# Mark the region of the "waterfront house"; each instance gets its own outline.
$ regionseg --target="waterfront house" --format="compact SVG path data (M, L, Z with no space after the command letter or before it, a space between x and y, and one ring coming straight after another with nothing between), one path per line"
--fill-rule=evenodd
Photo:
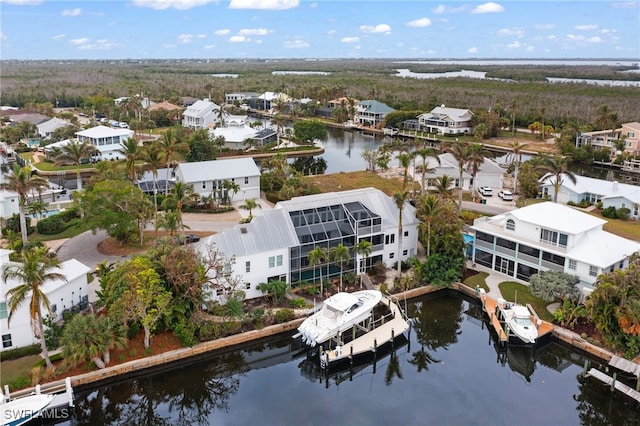
M74 259L72 259L61 263L59 269L53 271L61 274L67 279L48 282L41 287L51 306L51 312L50 317L55 321L62 321L64 312L78 312L88 307L88 290L87 275L90 271L89 267ZM1 351L32 345L38 343L31 330L30 322L29 301L31 297L30 292L25 302L16 309L9 325L8 320L9 310L6 292L20 284L14 280L3 281L0 277L0 331L2 342ZM0 249L0 269L11 263L9 256L12 250ZM42 310L45 317L49 315L43 305Z
M202 197L212 196L216 199L223 199L230 195L232 201L241 201L260 198L260 170L251 157L215 160L198 162L179 163L174 172L176 180L193 186L194 191ZM230 181L239 185L239 191L228 195L224 187L224 181Z
M450 152L437 155L441 162L439 164L434 158L429 158L426 164L427 173L425 183L427 189L433 190L436 186L436 180L444 175L446 175L453 179L453 184L451 188L461 188L467 192L470 188L473 177L465 170L463 170L463 180L461 183L460 180L459 168L455 158ZM422 167L422 160L419 156L415 163L415 167ZM421 183L421 177L418 173L415 178Z
M598 275L627 267L630 255L640 250L640 243L617 236L602 229L606 221L570 207L550 202L545 202L531 205L491 217L476 218L472 227L474 234L473 262L519 280L529 281L530 276L542 270L559 270L579 277L582 289L585 294L591 291Z
M70 123L64 120L54 117L54 118L36 125L37 131L41 138L45 139L49 139L54 131L58 129L66 127L71 125Z
M298 197L277 203L275 208L254 217L252 223L242 224L209 237L204 244L214 246L226 256L236 258L231 273L240 279L241 285L238 289L244 291L247 298L259 297L264 294L258 289L259 284L273 280L283 280L295 287L304 282L318 281L321 277L339 278L340 266L328 261L318 265L309 264L308 253L318 246L328 250L341 243L350 249L351 259L343 265L343 274L351 272L364 272L379 262L392 268L398 260L405 261L416 255L418 243L418 221L415 216L415 208L406 203L402 212L403 234L401 252L398 254L398 221L399 211L393 199L378 189L365 188L359 189ZM353 251L356 241L366 240L372 242L372 253L366 258ZM225 292L218 289L211 295L214 299L222 297Z
M78 143L86 142L94 146L100 153L92 157L91 161L112 160L117 160L125 158L120 151L123 147L123 143L128 139L133 137L134 133L132 130L121 128L113 128L100 125L92 128L80 131L75 133ZM68 139L62 141L50 144L45 147L45 153L49 155L56 149L73 142Z
M354 123L365 126L372 126L376 127L382 125L387 114L394 112L395 110L384 103L374 100L362 100L357 103L355 107Z
M0 217L7 219L11 217L15 214L19 214L19 196L17 193L5 190L0 190Z
M444 135L469 134L473 131L472 121L473 113L469 110L465 109L451 108L446 107L442 105L428 112L418 116L418 121L422 129L429 133L435 133Z
M225 103L228 105L235 105L239 106L243 104L251 105L251 104L255 105L255 102L259 95L258 93L254 92L234 92L225 94Z
M590 145L598 149L608 149L614 156L616 153L616 142L621 141L624 145L624 151L632 155L640 155L640 122L623 123L619 129L610 129L588 132L579 133L576 139L576 147Z
M561 174L561 184L559 188L557 200L560 203L566 203L571 202L577 204L585 200L593 204L602 201L603 207L607 207L611 205L618 207L625 207L633 210L633 203L637 204L640 197L640 186L626 184L615 181L610 181L583 176L575 175L576 181L575 183L565 176ZM555 193L554 183L556 179L555 175L547 174L539 180L542 195L553 198ZM626 197L627 201L623 201Z
M276 107L278 103L289 103L292 99L288 95L284 93L272 92L265 92L257 97L255 103L255 108L260 109L265 111L269 111L273 112L272 109Z
M212 138L223 137L225 142L225 147L232 149L246 149L250 143L256 146L262 146L277 139L277 131L271 128L258 129L250 126L248 116L229 116L225 118L224 125L210 130L210 134Z
M183 114L182 126L196 130L212 128L219 120L220 110L220 106L212 102L208 98L203 100L199 100L187 107Z

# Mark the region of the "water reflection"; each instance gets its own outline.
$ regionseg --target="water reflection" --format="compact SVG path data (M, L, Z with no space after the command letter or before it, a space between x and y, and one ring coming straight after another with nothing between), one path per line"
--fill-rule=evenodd
M408 341L387 354L380 354L377 360L323 375L315 359L307 358L307 353L288 336L210 358L167 371L155 373L77 394L76 423L96 425L111 424L327 424L487 424L640 424L638 404L620 394L610 394L608 387L582 376L583 356L554 343L537 349L513 348L498 351L478 305L456 296L446 295L409 304L407 310L414 323Z

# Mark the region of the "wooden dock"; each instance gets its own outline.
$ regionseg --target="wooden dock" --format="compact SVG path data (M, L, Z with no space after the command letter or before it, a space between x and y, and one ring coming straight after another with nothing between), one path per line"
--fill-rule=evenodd
M610 385L612 388L612 390L615 389L621 392L639 402L640 402L640 392L635 390L621 382L594 368L591 368L588 373L588 375L593 377L606 384Z
M344 359L353 359L353 357L367 353L374 355L378 348L386 343L391 341L405 332L410 328L408 322L404 319L403 314L396 304L392 302L387 298L383 298L381 302L387 304L391 312L387 319L379 326L342 346L337 346L320 354L321 364L326 366Z
M484 293L479 296L483 306L483 307L489 318L490 322L497 334L501 343L508 343L509 337L506 333L502 324L496 314L497 300L487 297ZM531 317L532 323L536 325L538 332L538 339L552 332L554 328L553 324L543 320L539 319L538 315L534 312L530 306L526 306L532 313Z

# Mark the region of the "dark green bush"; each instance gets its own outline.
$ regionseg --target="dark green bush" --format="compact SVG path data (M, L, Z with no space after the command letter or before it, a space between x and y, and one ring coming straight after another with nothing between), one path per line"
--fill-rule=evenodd
M45 235L52 235L57 234L78 223L80 217L76 208L68 209L57 214L40 220L37 224L38 233Z
M293 298L295 299L291 299L290 303L294 309L301 309L305 307L306 305L306 303L304 299L302 298Z
M630 209L626 208L620 208L616 210L616 217L619 219L623 220L627 220L629 217L630 213Z
M198 329L198 337L201 342L213 340L217 339L220 335L220 330L218 324L212 321L206 321L201 323Z
M37 355L40 353L41 349L39 344L38 344L28 346L0 352L0 360L4 361L16 359L26 356L33 355Z
M12 380L10 382L8 385L11 390L23 389L28 387L31 386L31 381L30 377L21 375L21 376L16 377Z
M282 309L278 311L277 311L275 316L277 324L278 323L282 323L290 321L294 319L295 317L294 311L290 309Z
M602 216L608 218L612 219L616 219L617 217L616 211L615 207L611 206L609 206L601 211Z

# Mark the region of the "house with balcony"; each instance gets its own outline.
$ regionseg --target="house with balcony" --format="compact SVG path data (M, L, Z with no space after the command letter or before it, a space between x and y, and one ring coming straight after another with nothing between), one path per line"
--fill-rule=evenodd
M182 127L189 128L195 130L212 128L219 120L220 110L220 106L212 102L208 98L203 100L199 100L187 107L183 114Z
M473 133L472 119L474 114L469 110L465 109L451 108L446 107L442 105L426 113L422 114L417 117L421 129L429 133L433 133L445 135L468 134Z
M76 141L81 144L85 142L95 146L99 153L92 157L91 161L116 160L123 159L124 155L120 151L123 147L124 142L128 139L133 137L134 131L122 128L113 128L101 125L92 128L76 132L76 140L73 141L69 139L47 145L44 152L49 155L56 149Z
M220 200L229 197L232 202L260 198L260 170L253 159L249 157L241 158L214 160L208 161L179 163L174 172L175 179L189 185L193 186L194 191L202 197L212 197ZM225 187L225 181L233 182L239 186L239 190L229 192Z
M576 139L576 147L590 145L597 149L607 149L615 156L617 149L616 143L621 143L624 147L624 151L632 155L640 155L640 122L623 123L619 129L611 129L596 131L579 133Z
M384 103L374 100L362 100L357 103L355 107L355 112L353 122L358 125L377 127L381 126L384 122L386 115L396 111Z
M214 139L220 137L224 138L224 147L231 149L246 149L251 145L259 147L277 140L277 133L275 129L268 127L261 129L255 128L250 125L248 116L242 116L230 115L225 118L223 125L209 130L210 136Z
M43 315L51 317L55 321L62 320L64 312L78 312L88 307L88 291L87 274L91 271L89 267L74 259L72 259L61 263L60 267L52 271L63 275L67 279L47 282L41 288L50 303L51 313L49 314L44 306L42 306ZM32 333L29 301L30 293L24 303L19 306L12 316L10 324L7 319L10 314L6 292L20 284L17 280L10 279L5 281L0 278L0 332L2 343L0 351L14 349L39 343ZM12 250L0 249L0 269L13 263L9 258Z
M275 208L254 217L252 222L239 225L209 237L200 249L206 254L206 246L210 245L218 250L225 256L236 258L232 270L226 271L240 283L235 289L244 291L247 299L264 295L258 287L260 283L276 280L282 280L295 287L305 282L319 282L321 275L324 280L340 277L340 266L330 262L312 265L307 255L317 246L328 250L341 244L349 248L350 260L344 263L342 273L363 273L378 262L392 268L398 260L405 261L416 255L418 244L418 220L415 216L415 208L407 203L402 210L402 246L398 248L398 221L399 211L393 199L378 189L365 188L353 190L297 197L277 203ZM354 246L363 239L372 243L372 252L366 257L354 251ZM211 296L214 300L224 298L225 292L233 290L229 287L213 289Z
M251 105L255 105L255 102L259 95L259 93L253 92L234 92L225 94L225 103L228 105L237 105L239 106L243 104Z
M476 218L472 227L474 235L472 261L512 278L528 282L531 275L543 270L559 270L579 277L583 293L587 294L594 288L594 284L599 274L626 268L629 262L629 256L640 250L640 242L629 240L604 231L603 226L606 221L564 205L550 202L545 202L531 205L491 217Z

